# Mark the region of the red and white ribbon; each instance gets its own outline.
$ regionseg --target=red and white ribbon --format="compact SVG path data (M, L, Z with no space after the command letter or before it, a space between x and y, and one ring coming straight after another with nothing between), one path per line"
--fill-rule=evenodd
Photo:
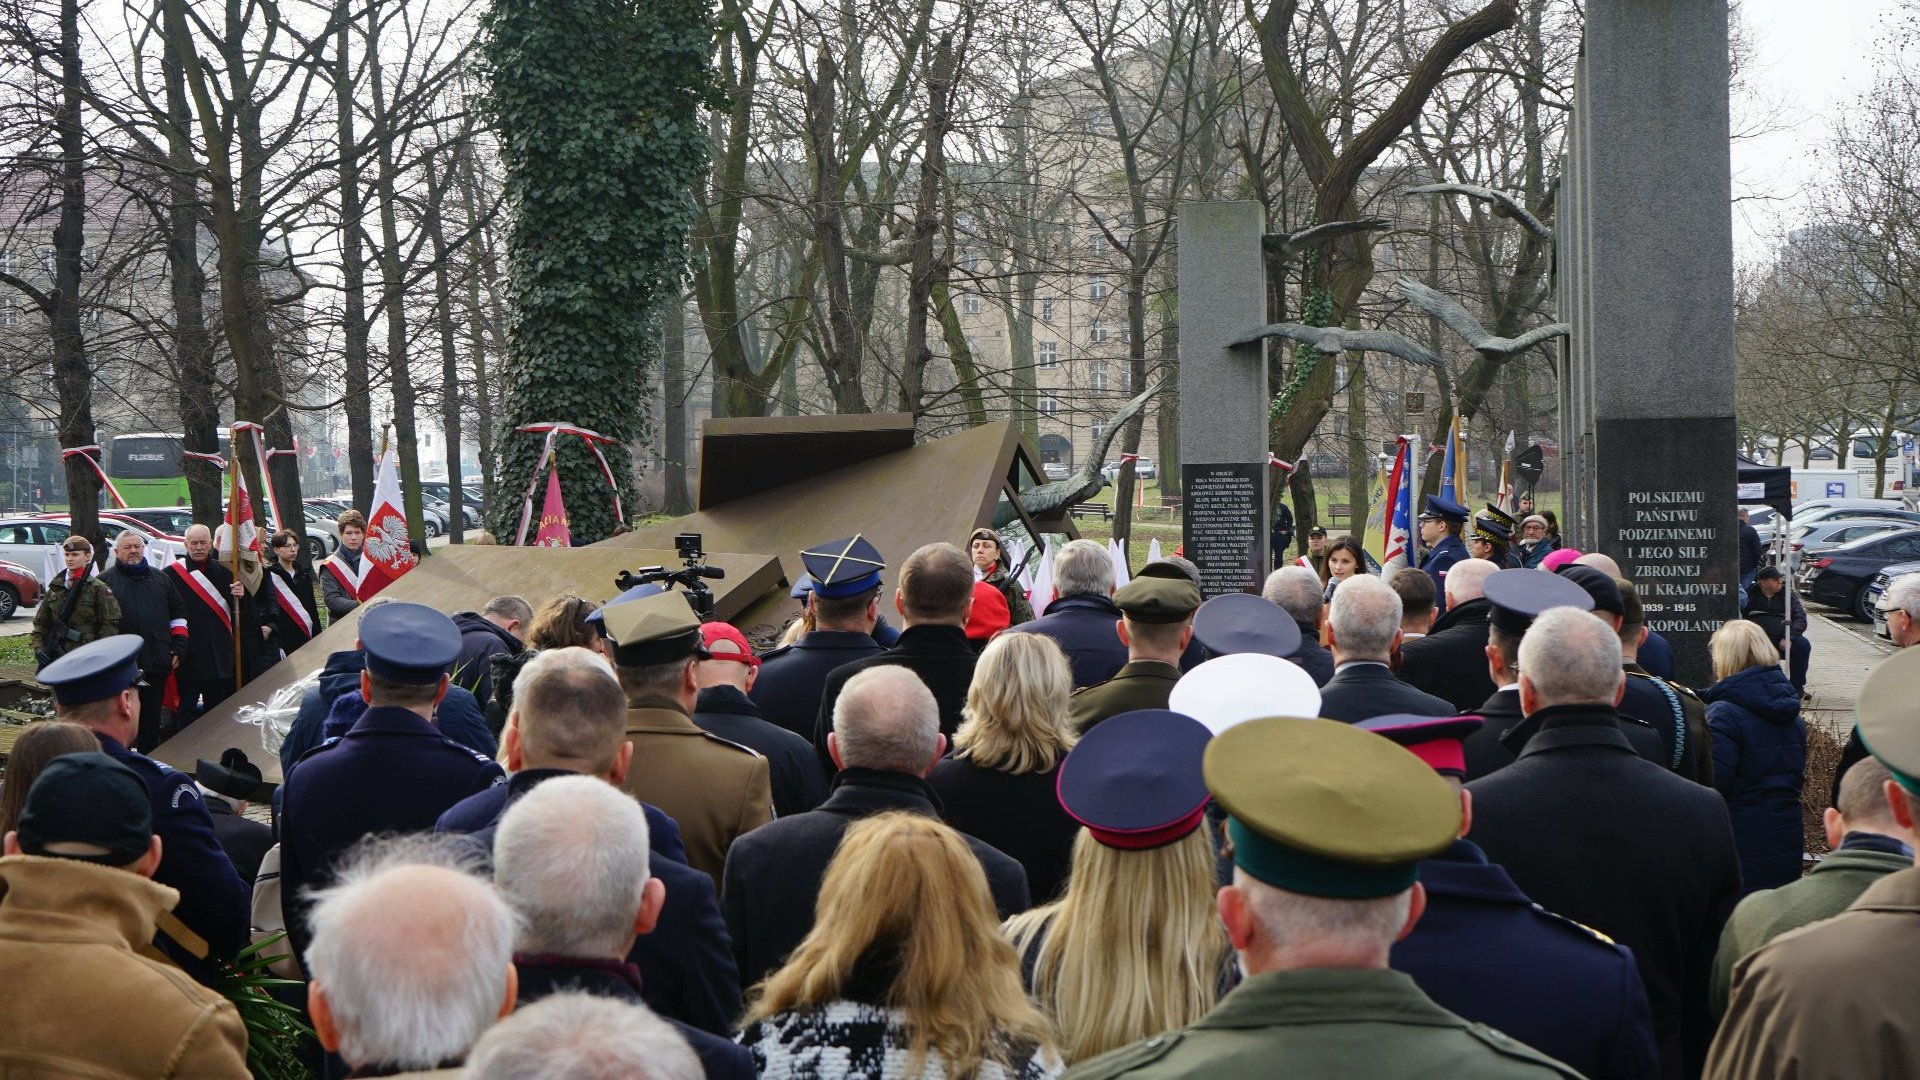
M113 499L118 508L125 509L128 505L111 481L100 464L97 455L101 454L101 448L97 443L81 446L64 448L61 454L63 462L70 457L79 457L89 465Z
M560 422L543 422L517 427L516 432L537 434L544 433L546 437L538 462L530 480L523 502L523 511L514 546L524 546L533 511L533 500L540 478L544 475L553 451L556 436L571 435L580 437L595 457L612 491L616 521L624 521L624 515L617 483L611 467L600 448L600 444L615 444L617 440L585 428Z
M187 564L183 562L175 562L167 568L176 574L187 588L213 609L230 633L234 627L232 613L215 588L202 571L186 569Z
M234 433L247 432L251 435L271 515L275 528L288 528L287 519L281 515L275 490L268 468L272 455L266 448L262 426L251 421L238 421L232 425Z
M227 459L218 453L204 453L187 450L182 452L185 459L203 461L211 463L220 471L225 472L228 467Z
M278 605L302 630L309 640L314 636L314 629L312 620L298 600L292 589L278 573L270 572L267 576L274 589L273 595Z

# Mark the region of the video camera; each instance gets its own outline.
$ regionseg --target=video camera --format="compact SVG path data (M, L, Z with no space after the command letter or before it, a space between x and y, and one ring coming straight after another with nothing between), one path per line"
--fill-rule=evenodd
M706 554L702 549L703 539L699 533L683 533L675 536L675 550L685 565L676 571L660 566L642 567L620 573L616 578L616 588L623 591L642 584L663 583L669 591L676 583L684 590L683 594L695 613L703 622L716 620L713 594L703 579L724 579L725 573L723 569L701 563Z

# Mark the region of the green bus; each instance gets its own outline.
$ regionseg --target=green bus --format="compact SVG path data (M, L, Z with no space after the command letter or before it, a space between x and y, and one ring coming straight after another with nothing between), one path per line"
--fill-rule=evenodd
M107 447L106 473L129 507L169 507L190 505L190 497L184 473L184 435L177 433L136 433L112 437ZM218 453L224 457L229 453L229 436L223 432L218 437ZM226 492L226 480L222 477L222 499Z

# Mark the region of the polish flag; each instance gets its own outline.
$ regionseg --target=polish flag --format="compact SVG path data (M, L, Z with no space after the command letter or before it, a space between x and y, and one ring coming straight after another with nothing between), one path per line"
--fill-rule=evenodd
M556 469L549 469L549 480L534 546L566 548L571 546L570 529Z
M396 452L390 448L380 461L366 536L363 556L369 563L367 581L361 594L364 601L419 564L411 549L407 522L397 474Z

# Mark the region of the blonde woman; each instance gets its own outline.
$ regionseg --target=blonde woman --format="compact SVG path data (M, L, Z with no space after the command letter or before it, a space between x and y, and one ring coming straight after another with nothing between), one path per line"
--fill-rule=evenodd
M1211 1009L1231 982L1231 946L1217 915L1214 847L1204 818L1208 795L1200 767L1210 732L1190 717L1163 710L1145 710L1112 717L1087 733L1061 766L1058 797L1067 811L1085 826L1075 842L1070 879L1060 901L1011 918L1005 927L1023 959L1023 975L1034 997L1056 1023L1063 1055L1070 1064L1196 1022Z
M1737 618L1716 631L1709 642L1716 683L1701 690L1712 740L1714 783L1727 802L1741 863L1743 889L1747 892L1785 885L1801 877L1803 842L1801 800L1806 754L1804 725L1800 716L1800 695L1780 667L1780 651L1756 622Z
M1046 1019L1021 990L1016 953L995 927L994 905L979 861L958 833L935 819L902 811L867 818L848 829L822 881L814 927L781 968L756 987L738 1040L749 1050L760 1080L794 1080L827 1076L882 1080L1045 1080L1063 1071Z
M1042 903L1056 897L1065 881L1078 824L1061 807L1055 793L1058 767L1075 741L1067 713L1072 687L1071 669L1059 645L1046 635L1005 633L988 643L976 665L951 756L939 762L927 779L943 805L942 817L948 824L1005 852L1025 867L1032 898Z

